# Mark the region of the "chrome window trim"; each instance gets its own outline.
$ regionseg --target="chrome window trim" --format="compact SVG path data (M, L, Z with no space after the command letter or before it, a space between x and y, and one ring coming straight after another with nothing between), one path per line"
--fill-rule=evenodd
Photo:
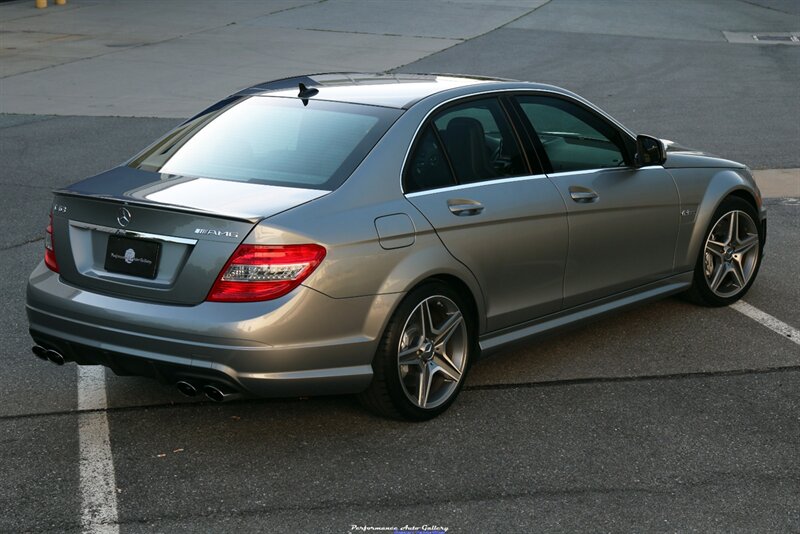
M573 171L565 171L554 173L547 174L552 178L556 178L561 176L574 175L578 175L589 174L604 170L612 169L616 170L625 169L629 169L632 167L607 167L588 169Z
M528 175L494 179L468 183L445 187L413 192L403 194L407 198L412 198L429 195L434 193L456 191L481 186L515 182L522 181L561 177L596 173L602 171L616 171L623 170L634 171L652 169L665 169L661 166L654 165L639 168L631 167L605 167L575 171L566 171L557 173Z
M556 178L569 175L580 175L594 173L602 171L615 171L622 170L635 171L651 169L664 169L664 167L657 165L649 165L651 166L637 167L630 166L618 167L604 167L589 169L574 171L565 171L547 174L548 178Z
M93 230L116 235L120 235L126 237L156 240L192 246L197 244L198 240L194 239L182 238L157 234L127 230L70 220L69 223L70 226L84 230Z
M458 185L432 189L405 194L406 198L413 198L436 193L456 191L466 189L470 189L476 187L531 180L546 179L548 175L542 174L518 176L481 181Z
M503 93L518 93L523 92L532 93L546 93L559 96L584 105L605 119L631 138L635 140L635 135L627 128L612 117L591 103L581 98L576 98L569 94L551 89L519 87L515 88L491 89L453 97L441 102L428 111L417 126L406 150L399 176L400 192L407 197L420 193L426 193L435 191L448 190L465 185L471 185L485 183L492 183L497 181L484 181L471 184L464 184L419 192L406 193L403 188L403 177L412 147L417 139L422 128L427 122L430 116L436 112L442 107L456 101L470 99L477 96L492 95L499 95ZM510 179L521 178L529 178L530 176L512 177ZM554 173L548 176L553 176L567 173ZM534 176L547 177L543 174Z

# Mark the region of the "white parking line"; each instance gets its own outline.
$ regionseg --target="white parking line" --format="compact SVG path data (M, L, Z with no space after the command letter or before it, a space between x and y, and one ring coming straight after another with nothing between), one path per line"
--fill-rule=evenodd
M115 474L111 451L108 420L106 410L107 404L104 366L78 366L78 411L97 410L79 414L79 435L81 510L81 518L82 532L94 534L119 534Z
M739 312L756 321L777 333L800 345L800 331L774 317L743 301L739 301L729 306Z

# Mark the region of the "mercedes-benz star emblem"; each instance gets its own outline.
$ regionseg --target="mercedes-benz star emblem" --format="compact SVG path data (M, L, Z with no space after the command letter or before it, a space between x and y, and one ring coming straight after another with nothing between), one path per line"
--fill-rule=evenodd
M132 216L130 212L127 208L120 208L117 219L118 224L122 227L126 227L132 220Z

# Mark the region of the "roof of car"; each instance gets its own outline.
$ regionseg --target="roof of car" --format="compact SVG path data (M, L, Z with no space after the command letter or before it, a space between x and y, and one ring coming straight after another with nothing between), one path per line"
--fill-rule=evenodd
M407 108L421 99L444 90L473 85L515 81L507 79L445 74L404 74L382 73L324 73L288 78L261 83L240 91L236 95L255 95L289 97L299 97L300 83L309 89L316 89L318 92L308 96L315 99L374 105L397 108Z

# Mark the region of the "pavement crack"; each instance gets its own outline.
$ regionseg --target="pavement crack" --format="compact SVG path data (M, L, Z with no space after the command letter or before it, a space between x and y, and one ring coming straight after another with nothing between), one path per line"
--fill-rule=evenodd
M53 65L48 65L40 68L8 75L6 76L0 76L0 80L11 78L17 76L21 76L62 66L99 58L139 48L166 43L187 37L224 28L233 24L237 24L240 21L234 20L215 26L185 33L177 35L160 40L137 44L121 48L113 49L107 52L85 57L77 58L73 60ZM290 7L262 14L257 17L250 17L251 18L266 17L287 11L322 3L328 0L319 0L311 4L307 4Z
M385 37L395 37L421 39L426 39L450 41L458 41L457 45L465 41L465 38L457 37L445 37L435 36L413 35L390 33L382 33L361 31L349 30L342 30L315 28L282 27L285 29L289 29L301 31L308 31L332 33L342 34L365 35L369 35Z
M597 377L510 383L464 386L464 391L501 390L526 389L544 387L569 386L573 385L657 381L666 381L723 377L729 377L786 372L795 372L800 371L800 366L784 366L780 367L772 367L749 369L684 373L678 373L659 375L644 375L613 377Z
M518 390L544 387L573 386L578 385L593 384L679 380L742 376L778 373L790 373L800 371L800 365L791 366L736 370L670 374L664 375L644 375L625 377L601 377L514 383L508 383L465 386L463 391L504 390ZM281 401L292 400L292 396L285 398L258 398L229 401L222 404L211 401L205 401L135 405L111 407L104 409L62 410L46 412L0 415L0 421L30 418L38 418L56 416L73 416L83 414L104 412L112 414L148 410L189 409L195 407L216 407L233 406L239 404L264 404Z
M521 14L513 19L498 26L490 29L480 34L460 40L462 41L447 48L433 52L427 55L418 58L410 62L387 70L387 72L396 72L400 69L428 58L444 51L451 49L488 34L503 28L531 14L551 2L553 0L547 0L547 1Z
M25 184L12 182L6 185L16 187L31 189L42 190L52 191L54 187L47 185Z
M23 242L7 246L0 248L0 251L7 251L40 241L44 240L44 236L41 237L33 238Z
M53 120L57 118L55 115L34 115L6 113L0 113L0 130L18 127ZM4 124L5 120L9 123Z
M780 9L779 8L767 5L763 5L749 0L738 0L742 3L755 7L769 10L777 12L782 14L794 16L794 14Z
M328 2L328 0L318 0L316 1L307 3L301 5L291 6L271 12L261 16L263 17L275 15L281 13L308 7L321 4Z

